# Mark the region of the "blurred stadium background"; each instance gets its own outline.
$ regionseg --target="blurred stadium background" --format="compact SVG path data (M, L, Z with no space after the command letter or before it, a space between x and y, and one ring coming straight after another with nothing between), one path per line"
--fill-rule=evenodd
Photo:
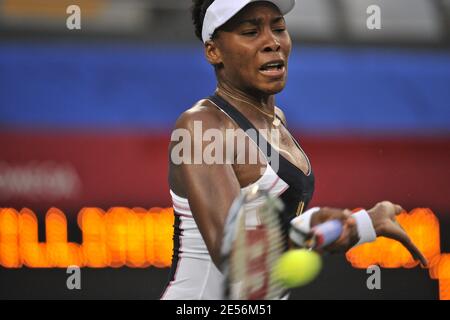
M212 93L215 87L214 73L203 57L202 45L194 36L188 10L192 2L185 0L0 0L0 207L31 208L38 216L39 240L45 242L45 214L51 206L64 210L69 222L69 241L81 243L81 234L76 223L77 214L84 207L170 207L167 179L167 149L172 127L179 114L198 100ZM287 115L289 125L310 157L317 179L317 186L313 204L342 207L369 207L386 198L409 209L424 207L432 209L441 223L441 252L450 252L450 13L450 0L297 0L297 7L287 18L290 32L295 42L290 64L288 85L277 101ZM123 298L156 299L160 293L168 275L168 269L149 268L83 269L83 290L67 291L65 269L0 268L0 298ZM315 283L295 291L293 298L419 298L438 299L438 284L419 268L383 270L383 290L367 291L365 270L352 269L342 256L327 256L325 270ZM382 24L381 30L366 29L367 6L380 5ZM73 3L81 7L81 30L68 30L66 8Z

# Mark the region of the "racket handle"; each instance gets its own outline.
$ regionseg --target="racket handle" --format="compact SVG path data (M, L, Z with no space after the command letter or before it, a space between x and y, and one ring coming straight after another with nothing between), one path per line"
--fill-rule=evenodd
M311 230L311 234L310 238L306 240L306 245L308 248L319 249L329 245L338 239L342 233L343 229L342 223L338 220L332 220L325 222L316 226Z
M304 233L300 230L295 227L291 228L290 235L291 240L299 246L304 247L311 249L319 249L329 245L338 239L342 233L343 227L341 221L337 220L331 220L316 226L312 228L310 232Z

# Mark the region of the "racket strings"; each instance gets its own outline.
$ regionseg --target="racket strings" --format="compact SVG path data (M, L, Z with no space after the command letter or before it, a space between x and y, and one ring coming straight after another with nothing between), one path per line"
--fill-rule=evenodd
M264 193L261 205L254 210L246 210L245 201L238 219L236 236L230 258L230 281L233 288L231 299L279 299L285 290L272 275L272 269L284 251L285 247L285 241L279 219L278 213L282 206L279 199L275 199ZM252 225L249 227L247 223L248 217L256 214L259 223L256 227Z

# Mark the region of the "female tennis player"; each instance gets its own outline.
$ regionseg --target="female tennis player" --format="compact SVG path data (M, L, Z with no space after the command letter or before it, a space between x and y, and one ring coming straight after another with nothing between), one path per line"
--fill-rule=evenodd
M161 299L223 299L223 276L219 270L220 254L224 223L233 200L242 192L256 185L283 199L285 207L281 214L282 226L287 228L291 225L306 230L322 222L332 219L340 219L344 226L342 234L338 240L325 250L336 252L343 252L360 243L374 241L377 236L384 236L398 240L423 264L428 263L396 221L395 216L402 210L400 206L387 202L381 202L368 211L362 210L352 215L348 210L325 208L315 208L305 211L313 195L314 189L314 177L312 167L306 154L287 129L287 121L281 109L275 106L275 95L284 89L287 77L289 57L292 45L284 17L295 6L295 0L254 1L250 0L194 0L192 15L196 34L203 44L206 58L213 67L217 80L217 90L213 95L199 101L178 118L175 129L189 134L192 150L182 156L194 159L196 155L203 155L209 146L205 142L198 143L198 134L213 130L224 138L217 140L225 161L204 161L189 163L177 161L172 154L177 145L174 140L169 147L170 158L169 181L175 214L173 263L168 284ZM242 148L235 148L230 154L228 145L236 145L243 132L254 129L262 134L269 144L279 155L279 159L272 159L270 153L252 140ZM236 160L253 158L259 160L254 163Z

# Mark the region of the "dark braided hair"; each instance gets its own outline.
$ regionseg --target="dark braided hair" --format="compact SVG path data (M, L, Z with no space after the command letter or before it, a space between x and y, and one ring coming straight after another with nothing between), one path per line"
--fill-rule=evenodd
M192 15L192 19L195 29L195 33L198 38L203 42L202 35L203 22L206 12L209 7L214 1L215 0L193 0L193 4L191 10Z

